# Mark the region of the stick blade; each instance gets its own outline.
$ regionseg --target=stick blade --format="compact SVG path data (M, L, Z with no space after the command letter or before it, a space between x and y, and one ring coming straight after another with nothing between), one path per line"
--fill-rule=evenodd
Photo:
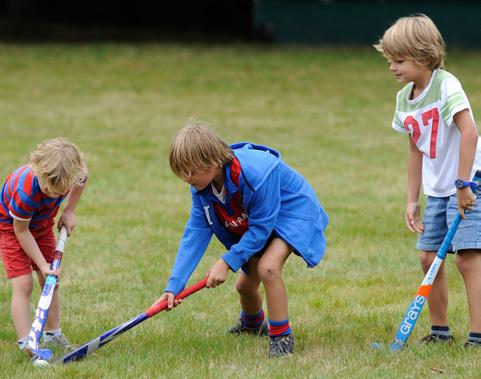
M390 346L390 351L392 352L396 352L401 351L403 347L403 343L400 341L394 341Z
M68 353L62 357L61 361L64 363L81 360L89 354L88 349L88 345L84 345Z
M52 351L48 349L35 349L29 348L29 350L32 354L40 359L48 362L49 361L52 359L53 355Z

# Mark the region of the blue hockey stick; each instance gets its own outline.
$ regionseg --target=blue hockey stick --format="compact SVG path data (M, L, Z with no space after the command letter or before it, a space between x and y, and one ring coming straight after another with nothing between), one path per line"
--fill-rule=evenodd
M43 360L48 361L52 358L53 354L49 349L40 349L39 344L47 319L50 307L57 281L57 277L53 275L48 275L45 281L44 287L40 298L31 329L28 338L27 348L33 355ZM59 269L67 237L67 232L65 227L62 227L57 241L54 260L51 264L51 270L55 271Z
M448 231L437 253L435 258L430 267L417 291L414 299L410 305L397 331L393 341L390 346L390 351L399 351L403 348L412 332L418 319L423 307L426 302L433 284L436 278L438 272L446 256L455 234L461 221L461 217L458 213L448 230ZM470 185L474 193L478 187L476 183L471 182Z

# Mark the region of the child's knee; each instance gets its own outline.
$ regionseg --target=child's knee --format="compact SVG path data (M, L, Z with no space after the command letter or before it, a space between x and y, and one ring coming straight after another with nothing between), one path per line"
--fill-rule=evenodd
M264 263L261 262L258 267L258 273L260 278L263 283L269 282L280 279L281 273L281 271L277 265L274 265L268 262L264 262Z
M461 252L463 253L458 252L456 255L456 265L459 271L462 275L469 273L469 271L473 269L478 269L475 267L473 267L473 261L472 259L473 255L468 252Z
M237 280L235 285L237 292L241 295L247 295L251 294L257 290L258 286L257 284L252 281L251 281L246 277L243 278L238 280Z
M426 272L429 270L429 269L436 255L434 254L436 253L431 253L425 252L423 251L420 255L419 257L421 266L425 273Z
M32 293L33 289L33 280L31 275L22 275L24 276L17 277L12 279L12 283L13 295L15 296L26 297L30 297Z

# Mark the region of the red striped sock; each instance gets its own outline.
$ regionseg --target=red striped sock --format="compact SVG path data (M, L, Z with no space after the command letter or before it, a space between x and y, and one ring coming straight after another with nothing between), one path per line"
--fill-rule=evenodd
M264 321L264 317L265 318L263 309L261 307L261 309L258 313L254 314L250 314L244 311L241 312L241 316L240 317L244 326L250 328L255 328L260 327Z
M282 336L291 334L291 326L288 319L281 321L277 321L269 320L269 336L274 337L278 336Z

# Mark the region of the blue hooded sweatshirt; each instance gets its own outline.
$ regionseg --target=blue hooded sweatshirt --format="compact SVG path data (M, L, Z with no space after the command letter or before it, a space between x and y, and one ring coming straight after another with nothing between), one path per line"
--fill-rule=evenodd
M281 238L291 246L296 254L302 256L309 268L316 266L323 257L326 244L324 233L329 221L328 217L318 200L313 189L301 175L282 161L280 153L268 147L246 143L230 145L242 168L237 187L232 180L230 165L224 167L225 176L224 185L226 192L226 203L240 190L244 209L248 216L248 230L241 236L230 231L219 221L213 208L213 204L218 201L213 194L210 186L200 191L191 186L192 200L192 209L182 237L175 262L165 291L177 294L182 290L204 254L214 233L227 250L222 258L235 273L253 256L261 251L272 234Z

